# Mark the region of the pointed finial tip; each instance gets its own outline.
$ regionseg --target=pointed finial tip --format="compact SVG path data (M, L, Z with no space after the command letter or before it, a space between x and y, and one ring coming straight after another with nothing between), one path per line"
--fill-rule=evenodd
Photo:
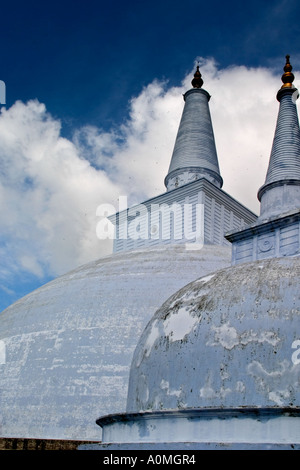
M201 88L203 84L203 82L201 74L199 70L199 65L197 65L197 67L196 71L194 75L194 77L191 83L194 88Z
M290 55L287 54L286 57L286 63L283 69L284 71L284 73L281 78L283 84L281 88L293 87L292 82L293 84L294 78L295 78L293 73L290 71L292 71L292 67L290 63Z

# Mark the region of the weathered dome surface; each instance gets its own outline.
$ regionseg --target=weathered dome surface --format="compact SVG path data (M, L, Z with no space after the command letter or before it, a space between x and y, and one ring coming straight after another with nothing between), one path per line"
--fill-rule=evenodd
M144 331L135 351L131 368L127 407L127 412L138 412L150 410L165 410L194 408L285 407L300 407L300 361L295 359L295 341L300 339L300 303L299 298L300 262L298 258L280 258L247 263L223 269L190 283L168 299L154 315Z
M156 310L169 296L187 283L200 276L230 264L230 247L204 246L200 251L189 250L182 244L154 248L111 255L81 267L60 277L31 293L2 312L0 316L0 339L5 345L6 359L4 364L0 363L0 436L5 437L94 440L102 439L95 421L98 416L125 410L130 366L134 350L141 333Z

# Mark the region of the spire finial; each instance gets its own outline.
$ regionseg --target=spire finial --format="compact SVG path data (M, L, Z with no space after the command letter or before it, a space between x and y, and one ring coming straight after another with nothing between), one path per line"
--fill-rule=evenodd
M203 81L201 77L201 74L199 70L199 65L197 65L197 69L194 75L194 77L191 83L194 88L201 88L203 84Z
M281 79L283 83L282 87L281 88L293 87L292 83L293 83L295 77L291 71L292 71L292 67L289 60L291 56L287 55L286 56L286 63L283 69L285 73L282 75Z

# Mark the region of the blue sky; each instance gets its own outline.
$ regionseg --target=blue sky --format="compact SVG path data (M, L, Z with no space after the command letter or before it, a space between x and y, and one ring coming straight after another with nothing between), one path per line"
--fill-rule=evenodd
M6 102L0 117L0 203L2 218L2 229L0 233L0 311L22 296L53 278L79 265L109 253L110 246L96 239L95 230L97 205L105 202L115 204L120 194L126 194L133 203L161 193L182 109L182 93L189 87L195 65L199 61L204 80L204 87L212 94L211 109L225 190L256 211L256 192L263 179L271 147L277 114L276 92L279 86L286 53L290 54L297 81L296 71L300 70L300 3L296 0L207 2L166 0L147 2L63 1L58 2L14 1L1 4L1 66L0 79L6 83Z
M18 98L24 101L35 98L46 104L49 112L63 121L64 132L88 122L107 128L126 117L128 100L155 78L169 80L170 85L178 85L182 77L189 71L197 56L213 57L221 67L236 65L281 67L282 58L289 53L297 65L300 55L298 40L299 34L299 2L270 0L245 2L235 1L223 2L219 1L201 2L193 0L177 1L166 0L146 2L136 1L58 1L49 2L27 1L2 2L1 11L1 61L2 78L7 84L7 104L11 106Z

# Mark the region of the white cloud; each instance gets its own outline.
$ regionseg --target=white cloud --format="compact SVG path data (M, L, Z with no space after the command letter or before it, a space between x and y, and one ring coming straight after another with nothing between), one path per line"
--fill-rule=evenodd
M37 276L60 274L109 252L111 245L98 239L96 235L96 208L101 203L113 204L118 209L117 200L120 195L126 195L131 203L140 202L165 190L163 182L167 172L184 103L181 96L189 87L194 72L193 68L178 88L172 88L155 80L131 101L128 121L119 129L109 132L89 126L76 130L73 142L61 137L60 122L47 113L45 105L33 100L27 103L17 102L10 108L2 111L0 118L0 188L2 253L6 254L0 270L3 279L10 269L27 271ZM264 181L274 133L278 109L276 94L281 84L280 77L272 75L270 70L261 68L231 67L221 71L212 60L199 59L205 89L212 95L210 106L221 170L224 181L223 189L251 209L258 213L257 190Z
M105 196L109 198L118 193L117 189L104 172L93 168L87 160L82 158L73 143L60 136L60 123L47 114L45 106L34 100L26 104L17 101L9 110L4 110L0 118L0 137L1 143L0 154L2 165L0 184L0 193L2 224L1 233L9 260L14 259L15 264L24 270L40 276L47 274L56 275L96 257L102 251L93 229L95 222L95 212L99 200Z

